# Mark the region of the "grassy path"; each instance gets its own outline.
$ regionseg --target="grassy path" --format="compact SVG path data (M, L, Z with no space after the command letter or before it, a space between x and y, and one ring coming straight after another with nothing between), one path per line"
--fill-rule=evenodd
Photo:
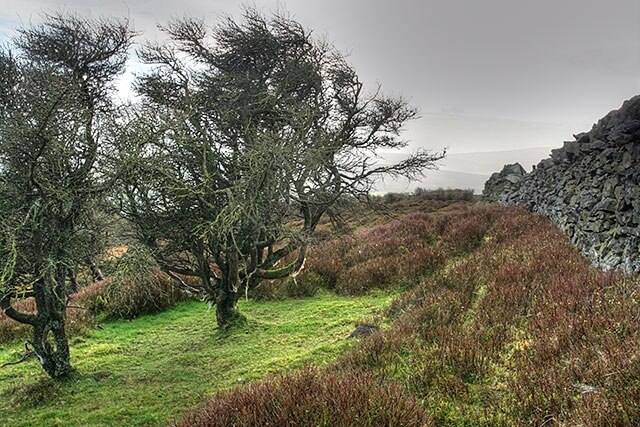
M274 302L240 302L240 309L248 320L247 325L227 336L214 329L215 317L202 302L185 303L170 311L129 322L114 322L105 324L103 329L93 331L89 337L73 339L72 361L78 372L75 378L59 385L46 380L35 360L0 369L0 411L3 425L20 426L164 425L202 402L202 398L219 390L262 377L269 372L292 369L308 363L322 364L344 351L351 344L346 339L356 322L378 312L390 303L392 296L388 294L376 294L358 298L342 297L323 292L312 298ZM16 358L21 349L18 345L0 347L0 363Z

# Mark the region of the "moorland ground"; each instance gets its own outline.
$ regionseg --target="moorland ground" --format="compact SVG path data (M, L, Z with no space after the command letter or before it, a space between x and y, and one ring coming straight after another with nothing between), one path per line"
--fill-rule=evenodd
M590 267L561 232L543 218L518 209L468 202L434 204L397 202L395 217L375 216L349 238L329 238L310 249L308 264L295 281L308 292L291 297L291 281L272 281L240 305L248 320L225 333L214 329L213 315L201 301L186 301L164 312L130 321L106 321L71 340L76 376L60 385L46 379L32 361L0 369L1 410L11 425L165 425L190 413L183 425L247 425L285 420L312 425L343 425L356 418L361 425L425 425L631 425L640 418L640 378L637 281L635 276L600 272ZM359 320L381 324L382 331L358 340L345 339ZM16 340L1 345L0 361L18 359L22 347ZM306 389L319 390L314 401L301 399ZM321 394L339 384L333 396ZM369 415L351 418L358 409ZM393 412L393 406L407 409L402 414ZM333 405L330 412L321 404Z

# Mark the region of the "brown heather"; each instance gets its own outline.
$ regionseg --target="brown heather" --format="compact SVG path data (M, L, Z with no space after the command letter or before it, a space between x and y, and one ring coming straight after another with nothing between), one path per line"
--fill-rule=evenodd
M447 254L446 265L407 292L390 307L389 315L396 320L391 329L363 341L338 362L343 369L373 373L379 380L393 378L404 384L423 404L439 425L552 425L623 426L637 424L640 419L640 309L637 277L593 270L570 244L564 235L543 218L518 209L479 207L460 213L453 212L434 217L441 236L435 246Z
M300 371L271 378L221 394L209 399L204 409L199 410L184 418L177 426L189 427L264 426L284 427L291 426L325 426L330 427L372 426L429 426L434 425L419 405L416 399L406 394L400 386L390 381L380 382L365 373L343 372L307 368Z
M419 282L421 277L430 275L445 264L448 258L468 252L480 244L488 226L486 221L477 223L479 213L462 209L462 212L446 212L436 215L428 213L412 213L382 225L358 232L352 237L330 241L311 249L306 269L299 280L304 280L307 273L319 278L322 285L341 294L362 295L373 289L383 289L412 286Z

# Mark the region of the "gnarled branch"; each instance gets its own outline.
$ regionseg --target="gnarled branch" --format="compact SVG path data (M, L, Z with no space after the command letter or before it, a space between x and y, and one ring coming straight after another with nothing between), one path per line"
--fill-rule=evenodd
M36 320L36 316L32 314L26 313L21 312L15 309L11 304L11 300L13 297L13 293L7 292L0 299L0 309L10 318L15 321L23 324L27 324L35 326Z

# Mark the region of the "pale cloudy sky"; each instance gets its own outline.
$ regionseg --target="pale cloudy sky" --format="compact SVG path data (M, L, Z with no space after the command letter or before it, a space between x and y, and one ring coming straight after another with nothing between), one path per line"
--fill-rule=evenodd
M379 81L386 92L407 97L422 111L422 118L412 123L406 133L414 146L449 147L451 153L499 151L558 146L572 134L587 130L595 121L630 97L640 93L640 0L322 0L255 0L249 3L266 12L285 9L297 20L335 43L336 47L347 53L365 83L372 87ZM158 37L155 25L176 16L202 16L212 25L223 14L239 15L243 2L227 0L131 0L121 1L79 0L0 0L0 38L10 37L17 26L39 21L39 12L49 10L77 11L84 14L129 16L144 37Z

